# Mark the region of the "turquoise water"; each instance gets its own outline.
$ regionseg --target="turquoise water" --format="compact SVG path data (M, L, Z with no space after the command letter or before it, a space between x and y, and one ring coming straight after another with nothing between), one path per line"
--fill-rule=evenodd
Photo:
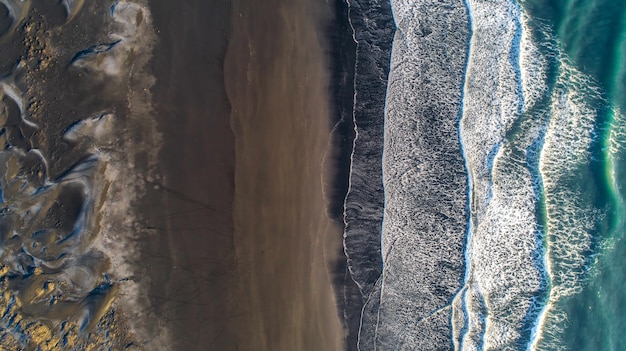
M588 232L591 236L590 244L585 252L585 265L578 270L577 275L580 279L576 292L557 300L549 314L567 317L549 319L544 325L545 333L536 345L539 350L626 350L626 242L624 237L626 213L623 204L626 188L626 140L624 112L626 108L626 1L614 0L567 0L555 1L532 0L523 2L522 6L531 19L529 24L534 28L537 42L552 40L555 45L546 45L541 49L548 57L554 57L557 52L568 58L572 66L588 78L588 85L597 86L597 94L585 93L590 86L580 87L572 82L573 89L578 89L585 95L586 103L596 111L588 162L581 165L575 174L570 174L568 182L558 185L567 188L596 214L588 225ZM548 89L555 89L561 63L553 58L548 71ZM554 262L554 273L566 266L567 260L554 253L547 258ZM548 232L547 244L552 243Z

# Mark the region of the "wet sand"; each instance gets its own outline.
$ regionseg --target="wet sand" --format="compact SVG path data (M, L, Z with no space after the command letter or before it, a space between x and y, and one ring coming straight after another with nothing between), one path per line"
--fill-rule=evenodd
M159 165L164 178L155 182L145 201L146 215L145 226L155 231L154 240L146 244L143 254L152 283L148 293L151 305L160 323L151 333L161 335L159 343L150 346L166 350L236 350L236 328L232 321L236 281L232 212L234 185L234 141L229 122L230 108L223 86L223 61L230 31L230 9L227 1L198 1L183 2L155 1L150 2L159 39L153 61L153 71L157 79L153 92L157 122L164 138Z
M146 268L152 282L148 295L160 324L155 332L168 333L169 343L151 346L175 350L338 350L343 348L344 333L334 301L328 269L341 244L341 230L327 218L322 186L323 158L327 149L330 130L327 65L319 26L325 18L325 4L302 1L211 1L196 0L183 2L154 1L150 3L159 39L153 62L157 82L153 90L156 116L164 141L160 162L164 179L147 181L153 186L145 200L154 203L146 213L145 228L157 233L143 251Z

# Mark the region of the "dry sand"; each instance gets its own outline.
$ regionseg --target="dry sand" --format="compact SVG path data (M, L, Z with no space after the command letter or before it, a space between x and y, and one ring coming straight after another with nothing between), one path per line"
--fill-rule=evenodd
M177 350L222 350L321 351L342 349L344 334L334 299L328 269L341 243L341 230L326 217L322 185L323 159L328 147L329 119L327 68L319 24L324 18L325 3L313 4L311 0L219 1L193 0L181 2L152 0L151 4L160 42L155 55L154 65L157 82L154 90L155 108L164 139L161 164L166 182L153 184L155 193L147 196L165 204L149 212L155 217L147 224L159 234L146 248L147 268L153 282L148 295L165 332L169 331L172 343L162 348Z

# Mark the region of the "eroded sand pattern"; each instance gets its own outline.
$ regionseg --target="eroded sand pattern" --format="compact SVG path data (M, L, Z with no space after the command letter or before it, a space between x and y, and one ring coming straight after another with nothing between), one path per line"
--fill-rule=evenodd
M149 11L144 3L123 1L91 3L80 1L45 2L0 0L0 12L4 13L0 44L0 120L1 124L0 179L1 198L0 233L0 343L7 350L38 350L132 349L139 345L134 343L133 326L122 312L125 305L135 305L137 281L126 256L132 256L132 246L128 244L133 237L132 205L143 184L128 166L140 163L148 173L155 159L154 146L159 137L150 121L148 92L152 79L144 71L154 40Z

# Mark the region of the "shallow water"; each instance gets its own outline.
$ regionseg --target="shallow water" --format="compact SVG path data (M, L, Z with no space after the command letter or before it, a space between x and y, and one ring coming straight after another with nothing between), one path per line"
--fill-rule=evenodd
M397 31L394 46L385 115L384 164L385 209L382 236L383 274L374 291L373 312L364 311L361 335L370 341L360 349L421 349L496 350L621 349L622 316L623 217L624 123L624 4L606 1L465 1L392 2ZM423 136L428 121L438 127ZM445 15L446 21L432 22L432 18ZM448 263L431 269L440 259ZM429 202L431 192L437 196Z
M556 10L545 11L547 5L529 1L523 5L530 15L546 19L545 24L553 28L555 40L558 47L591 82L587 86L596 87L598 94L588 94L583 98L597 111L594 126L594 138L589 148L589 164L587 173L579 179L580 198L587 198L600 215L590 233L590 246L585 255L585 267L577 293L557 303L554 311L568 317L566 323L560 323L562 331L539 345L546 349L597 350L618 350L624 348L622 333L625 324L623 288L624 264L624 246L623 242L624 224L623 190L624 152L623 115L625 99L624 63L625 35L624 18L626 8L622 2L601 1L581 2L577 1L548 3Z

